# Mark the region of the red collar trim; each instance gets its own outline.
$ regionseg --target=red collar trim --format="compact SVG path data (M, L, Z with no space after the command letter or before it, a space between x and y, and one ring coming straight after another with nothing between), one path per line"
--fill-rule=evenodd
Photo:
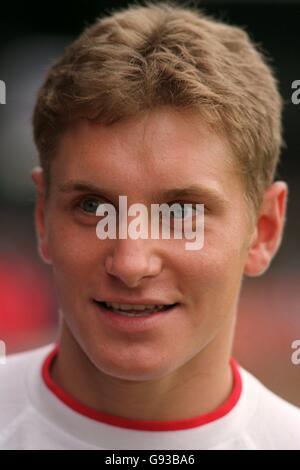
M42 377L47 387L57 398L74 411L84 416L96 421L124 428L137 430L152 431L174 431L197 427L210 423L221 418L230 412L237 403L240 397L242 389L242 382L237 363L232 357L230 363L232 369L234 382L232 391L228 399L220 406L215 410L206 414L191 418L169 421L143 420L137 420L111 415L103 412L97 411L79 402L70 396L53 381L50 374L50 368L52 363L58 352L59 347L56 347L46 358L42 367Z

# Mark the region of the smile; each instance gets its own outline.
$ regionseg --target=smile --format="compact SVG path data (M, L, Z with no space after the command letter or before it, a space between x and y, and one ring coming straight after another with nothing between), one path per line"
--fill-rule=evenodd
M164 305L166 304L156 305L149 305L151 304L144 305L140 305L120 304L116 303L95 301L97 303L107 310L120 315L130 317L141 317L150 315L157 312L161 312L170 310L170 309L177 304L172 304Z

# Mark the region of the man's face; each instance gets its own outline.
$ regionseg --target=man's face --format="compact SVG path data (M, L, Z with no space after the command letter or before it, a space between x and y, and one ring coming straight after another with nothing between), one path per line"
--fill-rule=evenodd
M162 108L107 127L82 121L65 133L51 167L51 188L45 207L45 222L42 249L45 257L52 263L62 311L67 328L98 370L115 377L136 380L145 380L159 378L177 370L191 360L195 361L205 349L213 347L221 353L229 346L249 238L248 211L243 195L243 184L236 172L227 141L208 130L197 116L187 111L179 113L167 108ZM96 235L97 218L95 211L99 202L112 203L117 209L119 195L127 195L128 205L141 202L150 208L151 203L170 203L179 202L205 204L205 232L203 249L196 251L185 250L186 239L115 239L99 240ZM116 299L140 300L139 304L152 303L179 304L170 313L162 314L159 321L135 331L117 328L103 319L103 314L95 302ZM178 199L169 199L163 194L174 188L185 188L192 185L202 188L199 195L191 194Z

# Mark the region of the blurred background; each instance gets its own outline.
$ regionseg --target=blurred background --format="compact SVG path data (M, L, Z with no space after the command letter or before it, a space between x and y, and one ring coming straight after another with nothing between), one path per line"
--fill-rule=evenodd
M97 17L127 3L120 1L89 0L38 2L16 2L12 0L1 5L0 30L0 79L6 83L6 104L0 105L0 339L5 341L8 354L40 346L56 339L57 331L57 309L55 293L52 285L51 271L38 259L33 221L34 193L29 171L38 162L31 134L31 115L37 91L48 68L62 52L64 47ZM277 176L289 182L290 192L286 230L281 249L268 272L262 278L246 280L241 297L234 353L239 362L279 395L300 406L300 367L291 363L291 343L300 337L300 259L299 252L300 230L300 105L293 105L291 101L291 85L294 80L300 80L300 1L250 1L220 2L211 0L193 3L200 6L208 13L229 23L244 26L256 43L262 44L265 51L273 60L273 65L279 79L281 92L286 102L284 117L284 136L286 144Z

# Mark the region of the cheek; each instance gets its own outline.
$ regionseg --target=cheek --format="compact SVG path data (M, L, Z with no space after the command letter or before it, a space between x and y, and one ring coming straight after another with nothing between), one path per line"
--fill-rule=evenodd
M243 269L243 251L241 247L241 239L234 242L234 238L223 237L223 239L206 237L206 241L204 246L201 250L194 252L185 252L178 267L181 273L182 285L186 287L187 293L192 303L200 302L206 299L213 303L224 302L224 299L233 295L238 291L241 280Z
M95 227L89 226L81 226L77 225L72 222L67 223L60 217L56 217L51 224L52 229L49 231L48 244L51 255L53 267L56 274L60 277L68 277L72 283L76 278L81 279L91 275L97 266L101 267L99 255L101 252L100 241L97 237Z
M235 314L239 295L242 272L240 252L230 244L225 247L206 246L205 250L201 250L195 255L185 255L184 259L178 266L178 273L181 277L181 285L185 300L188 306L186 310L190 313L187 317L187 321L182 326L181 330L189 331L189 338L195 338L194 345L204 345L214 338L221 328L227 328L226 324L230 326Z

